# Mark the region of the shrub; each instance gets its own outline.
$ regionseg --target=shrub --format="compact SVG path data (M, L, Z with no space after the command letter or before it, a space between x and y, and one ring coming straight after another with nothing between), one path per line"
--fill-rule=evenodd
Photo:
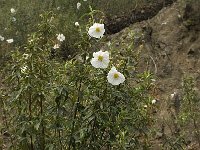
M120 55L116 56L115 50L109 49L110 60L109 67L102 69L94 68L90 63L93 52L97 51L96 45L104 40L89 37L87 32L90 26L95 22L101 23L101 19L95 19L98 12L90 8L91 12L84 17L88 20L88 24L75 28L78 37L74 44L78 49L79 53L65 62L52 59L52 48L56 43L61 44L56 38L56 20L53 19L55 15L51 12L46 12L40 15L40 22L34 32L28 36L28 41L17 50L12 51L12 62L6 71L11 75L6 78L7 87L7 92L2 90L2 105L7 117L5 121L5 128L10 135L10 148L23 150L32 149L104 149L147 149L151 147L150 136L151 138L151 127L153 124L153 118L151 115L153 107L151 101L152 100L151 93L153 86L151 72L135 73L137 66L137 62L133 62L138 60L140 51L133 53L134 44L130 45L125 52ZM125 82L118 85L113 85L107 82L107 74L112 66L115 66L119 72L125 76Z

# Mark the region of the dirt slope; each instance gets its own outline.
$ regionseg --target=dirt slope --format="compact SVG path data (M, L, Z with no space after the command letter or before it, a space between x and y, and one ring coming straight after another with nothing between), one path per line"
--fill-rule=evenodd
M149 20L141 22L136 23L113 35L108 38L113 44L115 49L120 49L122 50L132 42L128 35L132 32L136 34L137 41L135 41L136 47L143 43L144 46L141 59L139 65L140 71L149 68L157 77L156 81L157 89L155 97L159 100L159 107L161 108L158 113L159 126L160 130L163 130L164 134L169 134L169 128L162 125L166 120L170 120L171 116L169 112L169 107L170 103L176 103L170 97L171 93L177 92L181 98L180 88L181 90L182 79L189 76L194 78L196 82L196 89L199 94L200 92L200 28L200 19L199 21L200 16L194 16L194 14L200 14L191 11L191 7L183 3L183 1L179 1L170 6L162 9L156 16ZM200 4L196 4L200 9ZM193 137L188 136L188 140ZM120 46L125 44L126 42L126 46ZM159 147L153 149L160 149ZM194 11L199 10L195 8L196 10L192 10Z
M148 5L144 5L143 7L137 7L133 10L128 13L129 14L125 14L118 16L107 16L105 24L106 28L106 32L109 34L113 34L119 32L124 29L124 28L129 26L131 24L142 21L150 19L156 15L163 7L169 6L175 2L177 0L151 0Z
M197 87L200 87L200 33L199 29L188 29L185 24L184 18L184 9L180 3L174 3L172 7L163 8L155 17L150 20L134 24L118 33L108 37L117 49L121 43L120 42L126 43L128 46L130 42L129 35L130 31L137 32L141 32L142 35L139 38L139 40L144 42L143 57L142 55L143 60L145 59L149 60L150 65L152 72L156 73L158 80L157 82L160 87L160 92L166 93L171 93L175 89L179 88L181 81L184 76L190 75L196 78L197 83ZM140 68L147 68L141 60Z

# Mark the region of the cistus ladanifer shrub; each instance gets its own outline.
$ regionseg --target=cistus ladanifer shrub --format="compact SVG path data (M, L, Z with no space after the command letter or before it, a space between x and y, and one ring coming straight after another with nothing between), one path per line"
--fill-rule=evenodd
M17 150L40 150L61 150L67 149L72 150L129 149L147 149L151 147L151 141L150 139L154 122L151 109L155 109L152 102L153 98L151 94L154 87L152 74L148 70L142 73L138 73L137 68L137 62L143 47L141 45L138 50L134 50L134 42L119 56L111 46L107 50L95 48L98 43L104 44L105 29L102 19L94 16L100 11L90 10L92 11L84 16L89 20L86 25L76 24L75 26L79 37L74 44L79 52L65 61L61 61L56 58L52 57L52 51L59 51L61 45L66 39L65 34L57 30L53 12L46 12L39 16L41 20L37 27L37 31L29 34L27 42L16 50L12 50L12 59L8 67L7 71L9 75L5 81L7 86L7 90L2 92L2 100L3 108L7 117L5 121L5 129L10 135L8 139L8 145L10 149Z

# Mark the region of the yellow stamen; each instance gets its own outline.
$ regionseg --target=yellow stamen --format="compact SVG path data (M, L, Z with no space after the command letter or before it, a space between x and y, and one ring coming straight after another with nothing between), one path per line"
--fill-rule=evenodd
M101 31L99 27L97 27L96 30L96 32L100 32Z
M101 61L103 61L103 56L98 56L98 60Z
M119 78L119 76L116 72L113 76L115 79Z

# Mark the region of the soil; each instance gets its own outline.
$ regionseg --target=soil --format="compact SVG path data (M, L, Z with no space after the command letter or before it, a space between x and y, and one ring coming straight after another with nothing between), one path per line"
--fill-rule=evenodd
M138 44L136 41L136 50L138 45L143 44L144 46L143 51L139 65L139 69L141 72L147 68L149 68L154 75L155 73L157 90L155 96L159 103L160 110L157 111L158 129L163 132L157 134L172 135L178 130L175 123L173 121L173 113L171 113L176 111L176 106L180 108L182 95L181 91L182 83L184 77L193 77L195 81L195 89L200 97L200 15L198 11L200 9L200 5L198 2L190 3L185 3L180 0L169 6L163 8L151 19L147 20L143 18L144 21L134 23L134 21L122 24L123 21L114 21L114 24L109 24L110 32L113 33L118 32L118 33L108 36L108 40L110 40L113 46L113 49L120 49L122 50L128 46L132 42L129 37L130 32L141 32L141 36L139 37ZM184 132L188 137L188 149L198 150L196 142L191 142L194 138L192 134L191 135L193 129L191 129ZM161 141L157 140L153 150L162 149L159 145ZM171 96L174 92L177 93L176 98L171 98ZM126 42L126 46L119 46L124 44ZM130 26L124 29L123 28L129 25ZM166 121L170 124L166 125ZM130 18L126 19L130 21ZM114 25L114 29L111 29ZM117 28L117 23L119 24ZM170 128L172 128L172 132Z
M112 34L117 33L124 29L124 28L129 26L131 24L142 21L150 19L156 15L163 7L169 6L175 2L177 0L158 0L154 1L147 6L148 5L141 7L143 8L137 7L128 14L124 14L121 16L116 16L112 17L108 16L107 17L105 21L106 30L108 34Z

